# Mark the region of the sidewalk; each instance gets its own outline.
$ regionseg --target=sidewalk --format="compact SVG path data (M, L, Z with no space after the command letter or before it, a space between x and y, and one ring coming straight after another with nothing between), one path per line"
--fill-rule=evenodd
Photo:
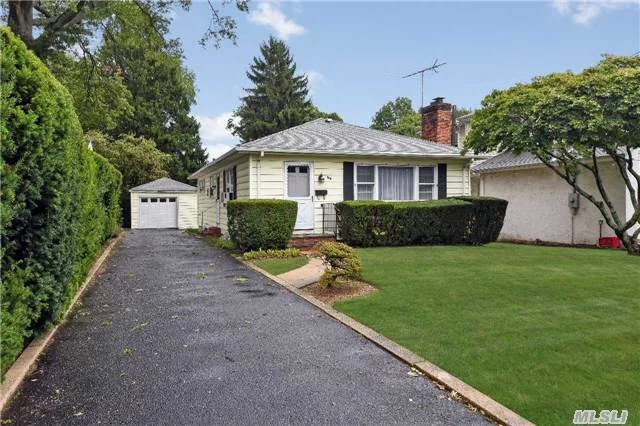
M325 270L325 266L320 258L311 257L308 264L304 266L279 275L277 276L297 288L301 288L318 282Z

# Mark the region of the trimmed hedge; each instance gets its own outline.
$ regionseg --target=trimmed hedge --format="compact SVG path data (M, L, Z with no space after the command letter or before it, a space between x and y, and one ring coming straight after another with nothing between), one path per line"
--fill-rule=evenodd
M2 151L0 169L2 182L1 205L1 252L2 282L0 286L2 316L0 326L0 368L3 374L29 340L58 320L82 282L103 241L117 232L120 219L119 201L121 174L103 158L88 149L69 93L26 46L6 28L0 28L1 69L0 128Z
M468 234L467 238L471 244L484 244L496 241L502 229L508 203L506 200L492 197L482 197L460 196L454 198L472 203L471 221L469 224Z
M227 207L229 234L232 241L243 251L277 249L285 249L292 235L297 215L297 203L291 200L251 199L229 200Z
M336 205L340 236L349 245L363 247L438 244L484 244L496 240L502 227L507 204L504 200L481 197L456 197L442 200L411 202L356 201L344 201Z

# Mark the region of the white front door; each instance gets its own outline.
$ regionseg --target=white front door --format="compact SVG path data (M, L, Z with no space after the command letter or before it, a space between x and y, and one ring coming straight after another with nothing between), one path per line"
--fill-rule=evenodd
M298 202L298 208L295 226L295 230L313 230L314 226L314 205L312 193L313 179L312 167L311 163L289 162L285 164L285 190L286 198Z
M156 197L141 197L139 205L139 228L177 228L177 197L158 196Z

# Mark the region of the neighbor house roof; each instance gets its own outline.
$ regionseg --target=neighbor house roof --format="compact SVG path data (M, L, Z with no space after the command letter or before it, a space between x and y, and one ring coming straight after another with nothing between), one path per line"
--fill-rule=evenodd
M490 172L506 169L518 168L523 167L542 166L543 164L536 156L530 153L516 154L512 152L504 152L488 159L478 164L472 166L472 171L477 173Z
M442 157L457 157L461 155L459 149L450 145L439 144L434 142L358 126L328 119L321 118L264 137L250 142L240 144L217 159L191 175L190 178L196 178L199 173L235 153L265 152L270 153L337 155L364 156L409 156Z
M146 183L130 189L130 192L163 192L167 193L171 192L175 193L186 192L197 192L197 188L193 186L168 178L164 177L153 181Z
M492 157L482 162L472 165L472 172L477 173L487 173L505 170L521 168L542 167L546 165L533 154L527 152L518 154L508 151ZM600 149L596 151L597 158L608 158L608 154ZM590 162L590 157L584 160ZM625 155L622 151L621 154Z

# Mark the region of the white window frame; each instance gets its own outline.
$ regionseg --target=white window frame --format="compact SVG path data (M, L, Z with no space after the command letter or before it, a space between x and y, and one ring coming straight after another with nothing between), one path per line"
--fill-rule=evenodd
M361 163L356 163L354 166L354 176L353 188L354 200L358 200L358 184L369 184L372 182L358 182L357 177L358 177L357 168L360 167L374 167L374 177L373 200L379 200L378 169L380 167L413 168L413 177L414 181L413 196L413 200L382 200L385 201L393 202L412 201L419 201L419 189L421 184L419 182L419 168L424 167L431 167L434 171L434 183L428 185L432 185L434 189L433 194L433 200L438 199L439 198L438 189L438 165L432 163L416 165L414 164L383 164Z
M205 185L207 193L209 198L213 198L214 196L214 190L213 192L214 184L214 177L215 176L211 175L209 177L209 184L207 188L205 183Z
M315 200L314 194L315 188L315 178L314 161L283 161L283 187L284 191L283 196L284 199L295 199L288 196L288 185L287 170L288 166L305 166L309 167L309 197L302 197L296 198L299 199L310 199Z
M373 184L373 200L378 200L378 190L377 192L378 184L378 169L377 165L373 164L356 164L354 171L354 200L357 200L358 189L358 185L361 184L365 185L369 185ZM372 182L366 181L368 182L360 182L356 179L358 179L358 174L357 167L374 167L374 181Z
M416 200L425 201L430 201L428 200L420 200L420 193L419 195L420 186L432 186L432 199L430 200L435 200L439 198L438 189L438 169L437 165L425 165L423 166L416 166L415 171L415 183L414 192ZM420 167L431 167L433 170L433 177L434 175L433 183L420 183L419 171Z
M224 192L226 195L226 200L230 200L232 199L229 194L232 193L234 194L233 199L237 199L236 189L234 186L235 179L234 174L234 168L233 166L223 170L224 176L224 181L225 185Z

